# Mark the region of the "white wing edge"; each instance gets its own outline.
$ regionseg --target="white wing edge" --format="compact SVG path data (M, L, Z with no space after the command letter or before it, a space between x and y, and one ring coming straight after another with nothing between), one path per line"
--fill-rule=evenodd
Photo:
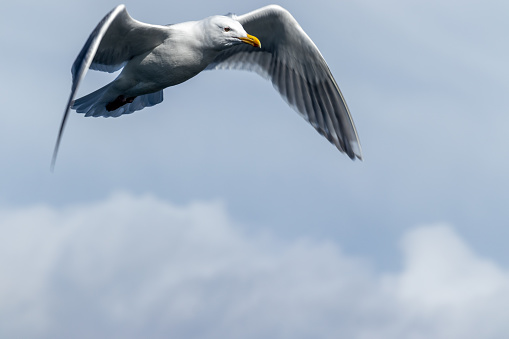
M73 82L71 92L67 102L57 138L53 153L50 169L53 173L62 137L65 127L69 112L78 88L81 82L85 76L93 60L101 41L109 27L115 18L125 9L125 5L121 4L116 7L106 15L94 30L89 38L91 40L87 42L79 54L74 64L80 66L76 69L73 69ZM75 63L81 58L81 63Z
M355 142L351 142L345 136L345 143L347 142L352 149L354 156L350 158L354 159L356 158L363 161L362 148L356 127L345 99L341 91L332 74L326 61L318 47L300 25L298 22L288 10L279 5L271 4L239 16L232 16L237 20L243 24L246 21L253 20L253 18L266 16L268 12L276 13L294 26L300 34L303 39L313 47L315 52L321 57L329 74L331 81L335 87L344 105L348 119L353 129L353 133L355 137ZM258 68L253 65L250 70L254 71L263 77L270 80L270 75L266 74L266 72L259 67ZM345 146L345 153L347 153L346 144ZM298 110L294 108L299 114L301 114ZM247 66L246 69L250 69ZM293 105L288 102L291 106Z
M345 115L349 122L353 130L353 136L355 140L350 140L345 134L344 139L344 149L342 152L346 153L353 160L358 159L363 161L362 148L356 127L348 106L339 87L331 73L329 67L319 49L314 42L304 30L290 12L284 8L278 5L268 5L242 15L228 14L233 18L244 24L248 21L266 17L271 13L275 14L288 24L292 25L300 35L303 40L310 45L319 58L321 58L324 64L324 69L329 75L331 84L335 87L344 106L345 111ZM220 62L207 67L208 70L217 69L242 69L255 72L271 82L277 88L275 83L268 72L258 64L252 60L231 60L229 64L228 62L222 63ZM307 120L305 114L301 112L278 90L279 93L282 97L293 109ZM348 151L349 147L352 154Z

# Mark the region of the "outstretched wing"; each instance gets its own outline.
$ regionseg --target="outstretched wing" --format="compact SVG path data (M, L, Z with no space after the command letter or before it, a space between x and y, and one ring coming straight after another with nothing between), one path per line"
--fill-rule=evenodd
M164 26L146 24L133 19L128 13L124 5L119 5L107 14L96 27L89 37L73 64L71 71L73 80L71 91L64 113L53 154L51 169L53 170L56 160L61 139L68 115L71 106L80 83L85 76L89 68L102 71L113 72L121 68L131 59L135 56L146 52L154 48L163 42L169 36L169 30Z
M352 159L357 158L362 159L361 147L353 121L348 108L336 82L319 50L293 17L288 11L278 5L270 5L243 15L235 17L243 26L248 33L257 37L261 43L261 48L254 48L244 44L233 47L221 53L207 69L243 69L257 72L264 77L270 80L285 100L305 118L318 132L324 136L341 151L346 153Z

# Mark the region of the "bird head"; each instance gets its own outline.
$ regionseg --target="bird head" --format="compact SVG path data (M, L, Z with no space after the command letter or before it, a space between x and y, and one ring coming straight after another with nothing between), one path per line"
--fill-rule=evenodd
M254 47L261 48L261 43L255 36L248 34L239 22L231 17L223 16L213 16L204 20L206 27L207 37L206 37L213 46L218 49L225 49L243 43L248 44Z

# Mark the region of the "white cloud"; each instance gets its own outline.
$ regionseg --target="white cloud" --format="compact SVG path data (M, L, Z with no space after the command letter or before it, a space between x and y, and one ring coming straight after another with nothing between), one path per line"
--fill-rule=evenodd
M220 338L500 338L509 335L509 326L503 314L509 300L509 273L495 264L474 254L448 225L421 226L409 232L402 240L404 267L401 272L376 275L371 272L366 262L344 255L336 244L305 239L289 242L262 234L248 234L230 218L221 203L198 203L187 206L177 206L150 196L137 197L127 194L118 194L105 201L60 210L46 207L25 208L14 211L0 211L0 337L65 338L153 337Z
M412 333L418 338L505 338L509 333L509 323L504 315L509 301L509 274L494 263L473 253L451 228L446 225L436 225L431 227L422 227L414 229L404 237L402 244L405 263L403 271L396 275L388 276L383 279L386 291L394 296L398 303L406 313L405 317L407 322L405 332ZM423 331L418 336L416 331L419 327ZM416 327L410 329L409 324Z

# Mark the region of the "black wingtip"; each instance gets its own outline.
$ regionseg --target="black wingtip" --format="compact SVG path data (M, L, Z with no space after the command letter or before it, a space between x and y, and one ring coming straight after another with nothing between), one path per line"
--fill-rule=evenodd
M59 130L58 136L55 145L54 149L51 163L50 168L50 170L53 174L55 166L61 141L70 109L74 93L71 93L71 95L69 99L65 110Z

